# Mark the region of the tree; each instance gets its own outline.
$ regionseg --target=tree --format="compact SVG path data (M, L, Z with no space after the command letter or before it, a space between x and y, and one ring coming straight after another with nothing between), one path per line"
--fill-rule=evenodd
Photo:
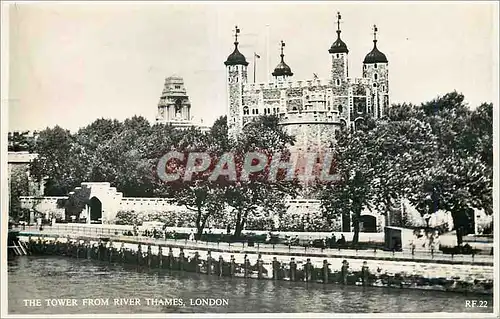
M48 128L40 132L35 148L35 152L39 154L38 158L31 163L30 168L32 175L37 181L42 182L47 177L45 185L45 195L54 196L65 195L80 182L75 179L73 172L77 163L72 152L73 146L73 138L68 130L65 130L58 126L52 128Z
M79 221L81 213L89 203L90 197L90 188L82 187L83 188L76 189L73 193L69 195L68 199L64 202L65 213L66 220L71 219L71 216L75 216Z
M188 209L196 212L196 219L195 223L197 229L196 238L200 239L209 218L223 212L225 208L225 204L224 197L226 182L218 180L214 181L208 180L215 165L215 161L211 161L208 168L202 172L194 173L192 177L188 180L181 180L186 172L186 166L189 152L204 152L215 155L213 157L217 158L217 153L218 147L212 144L208 134L203 133L198 129L193 127L183 131L179 131L180 137L174 146L173 144L170 150L175 150L185 155L184 159L176 167L179 174L180 178L174 181L165 182L158 179L155 188L155 194L166 197L170 197L174 203L184 206ZM166 167L157 168L161 170L168 170L171 164L166 163Z
M379 121L376 126L368 132L368 138L366 142L372 158L372 166L375 171L375 177L372 184L373 190L373 200L376 208L385 215L389 212L399 210L400 202L408 193L407 184L407 178L416 172L422 172L433 166L436 148L436 139L433 135L429 124L415 117L401 116L400 112L398 118L387 121ZM389 112L394 109L390 107Z
M24 218L23 213L21 206L20 196L25 196L29 195L29 184L26 168L23 164L19 167L13 167L10 173L9 190L10 190L9 197L9 216L16 220Z
M404 176L410 188L408 197L422 215L432 213L442 209L450 212L453 220L457 238L457 244L461 246L463 233L471 224L473 209L480 208L491 214L492 210L492 173L490 149L492 121L490 116L489 105L485 104L473 112L463 103L464 96L456 92L452 92L419 106L423 115L422 119L429 124L436 141L435 150L427 152L427 156L432 158L431 165L419 170L413 170Z
M235 183L229 183L226 188L225 195L226 203L235 215L235 224L234 237L240 237L241 233L248 221L254 213L262 212L269 217L276 215L280 216L287 210L286 199L290 197L295 197L300 186L297 180L284 180L284 171L274 180L269 179L269 163L274 153L284 154L284 161L289 156L288 147L294 142L294 138L286 133L279 124L279 119L275 116L261 116L248 123L233 143L233 151L235 158L237 174L240 177L244 167L245 155L254 152L265 154L266 165L262 171L251 173L247 180L241 178ZM221 148L223 149L227 139L221 135L227 132L227 123L223 119L214 125L212 135L215 139L223 141Z
M359 240L359 223L361 214L363 209L371 207L373 195L372 183L376 177L374 166L374 162L376 159L370 151L370 131L375 124L369 118L358 130L351 130L345 129L340 133L333 151L333 156L335 160L335 172L340 178L336 181L330 182L323 185L319 185L321 204L324 212L329 220L336 218L340 215L344 220L349 220L349 216L352 216L352 224L354 232L352 242L353 246L357 244Z

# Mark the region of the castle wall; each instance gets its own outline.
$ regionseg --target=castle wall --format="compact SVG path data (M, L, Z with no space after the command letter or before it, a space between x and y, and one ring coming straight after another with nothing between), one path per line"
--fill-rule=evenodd
M68 199L68 196L40 197L28 196L20 197L21 208L39 212L43 214L47 220L52 217L59 218L64 218L65 214L65 208L61 203Z

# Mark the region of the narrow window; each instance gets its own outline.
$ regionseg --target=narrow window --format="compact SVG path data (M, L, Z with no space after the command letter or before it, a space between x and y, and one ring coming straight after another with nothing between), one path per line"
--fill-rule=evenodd
M358 113L363 113L365 105L362 103L358 103Z
M337 53L336 56L337 59L340 58L340 54Z
M377 69L377 63L375 63L374 66L375 69Z
M376 72L374 75L374 80L377 80L378 79L378 75Z

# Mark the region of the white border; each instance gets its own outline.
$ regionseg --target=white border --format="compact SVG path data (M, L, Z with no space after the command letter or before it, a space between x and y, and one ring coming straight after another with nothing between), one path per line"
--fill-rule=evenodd
M206 313L188 314L160 314L146 315L142 314L122 315L115 314L111 315L97 314L81 315L7 315L7 254L5 249L7 242L8 217L7 170L7 134L8 130L9 74L8 70L9 54L9 5L16 3L86 3L95 1L2 1L1 6L1 105L0 111L1 117L1 178L1 212L0 216L1 226L1 240L0 259L1 263L0 318L131 318L162 318L169 317L192 318L217 318L221 317L234 318L251 318L264 316L270 318L292 317L309 318L313 317L322 318L380 318L393 317L416 318L497 318L499 314L499 302L493 305L493 313L385 313L375 314L357 313L353 314L333 313L258 313L210 314ZM494 252L498 253L500 232L498 227L499 189L499 177L498 173L499 161L499 148L498 144L499 122L499 56L500 49L499 42L499 3L495 1L464 1L472 3L486 3L493 4L496 9L493 13L494 29L494 42L492 46L494 60L493 65L496 72L492 78L495 100L493 101L494 121L493 150L494 154L494 182L493 201L494 217L498 220L494 221ZM499 296L499 269L498 260L495 259L494 270L494 296ZM161 2L159 1L123 1L122 3L139 3L144 4ZM99 1L99 3L116 3L113 1ZM467 42L464 38L464 50L467 50ZM182 1L192 3L201 1ZM169 3L179 3L179 1L172 1ZM306 3L314 3L319 1L312 1ZM365 3L375 1L360 1ZM351 4L359 1L350 1ZM384 0L377 3L384 3ZM254 1L245 1L249 3Z

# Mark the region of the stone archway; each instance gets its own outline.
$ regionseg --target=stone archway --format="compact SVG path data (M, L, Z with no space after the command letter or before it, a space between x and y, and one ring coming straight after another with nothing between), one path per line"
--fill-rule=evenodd
M356 118L354 122L354 128L355 130L359 130L361 126L365 124L365 122L364 118L360 117L358 118Z
M361 215L360 218L360 231L363 232L370 233L377 232L377 219L375 216L369 215Z
M90 222L93 223L102 223L102 204L100 200L96 197L95 196L90 199L89 203L90 211Z

